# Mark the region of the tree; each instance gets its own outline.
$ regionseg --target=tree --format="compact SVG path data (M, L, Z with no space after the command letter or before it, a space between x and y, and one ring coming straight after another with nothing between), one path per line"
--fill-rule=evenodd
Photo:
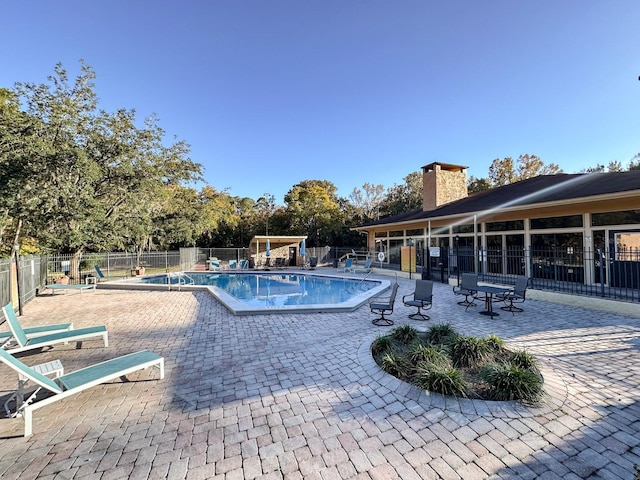
M20 196L13 203L4 200L3 205L12 217L23 221L25 233L36 237L43 249L74 254L76 258L86 249L100 251L121 248L140 249L149 242L154 230L154 220L161 209L166 187L180 185L200 178L201 166L188 158L189 147L184 141L176 141L168 146L164 146L164 133L153 116L146 119L142 128L135 126L135 111L123 109L110 113L98 109L97 97L94 91L95 72L81 61L81 72L71 85L62 64L55 66L55 74L49 78L49 84L16 83L16 94L26 107L24 114L30 126L29 142L16 151L4 155L14 167L9 173L12 191ZM15 127L17 115L12 115Z
M477 193L482 191L491 190L491 185L489 178L477 178L472 175L469 178L467 184L468 193L470 194Z
M502 160L498 159L494 159L489 169L489 179L492 188L506 185L526 179L542 175L549 175L561 173L561 169L555 164L546 165L535 155L524 154L520 155L515 165L512 157L506 157Z
M394 215L422 208L422 174L419 170L409 174L403 179L405 183L400 185L394 184L394 186L388 189L385 199L382 201L380 209L382 215L386 216L390 215Z
M354 208L356 217L357 215L361 222L365 222L378 219L379 216L380 206L384 198L385 187L382 185L375 185L366 183L362 185L362 189L354 188L349 197L351 204Z
M333 183L325 180L304 180L292 188L284 197L287 215L291 224L292 232L303 235L308 235L309 239L308 246L319 246L329 241L330 237L329 233L335 230L336 225L343 224L343 220L336 193L337 189Z
M256 208L260 214L265 224L265 235L269 235L269 222L270 218L276 210L275 198L271 193L266 193L256 201Z

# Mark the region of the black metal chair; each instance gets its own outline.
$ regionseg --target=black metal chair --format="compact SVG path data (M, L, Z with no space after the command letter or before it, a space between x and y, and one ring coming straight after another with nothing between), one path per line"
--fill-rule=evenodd
M433 281L429 280L418 280L416 282L415 291L411 294L403 296L402 301L405 306L412 306L418 309L417 313L411 314L410 313L409 318L417 320L421 320L425 321L431 319L427 314L422 313L422 309L427 310L432 307L433 287Z
M513 290L505 293L497 297L497 299L506 303L505 306L500 307L502 310L509 311L513 314L516 312L524 312L523 308L513 304L520 304L525 302L526 298L526 292L529 280L527 276L518 276Z
M463 273L460 285L453 287L453 293L456 295L464 295L465 299L456 303L467 308L470 306L475 306L474 299L478 299L477 294L478 275L473 273Z
M389 326L394 324L393 320L385 317L385 313L393 313L393 310L398 288L398 284L396 282L392 287L390 296L386 299L378 297L372 299L369 304L372 313L380 314L380 317L372 320L372 324L380 326Z

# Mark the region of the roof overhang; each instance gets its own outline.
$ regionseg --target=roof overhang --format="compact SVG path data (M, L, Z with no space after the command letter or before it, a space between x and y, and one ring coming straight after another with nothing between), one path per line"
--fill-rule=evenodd
M629 209L640 208L640 190L633 190L608 194L581 197L563 200L515 205L502 207L486 210L464 212L453 214L440 216L436 215L422 217L414 219L395 222L383 223L359 227L354 227L350 230L357 231L368 231L383 228L396 227L394 228L409 227L418 224L423 224L429 221L435 221L445 223L449 223L482 222L484 218L494 217L504 215L513 216L513 213L519 212L540 211L551 208L556 208L566 206L575 206L577 204L587 204L602 203L610 201L619 201L629 199L635 199L637 203L629 205Z

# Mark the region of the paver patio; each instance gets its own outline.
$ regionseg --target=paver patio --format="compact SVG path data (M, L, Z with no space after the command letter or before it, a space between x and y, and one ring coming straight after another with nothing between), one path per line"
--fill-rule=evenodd
M541 359L550 395L545 405L530 409L510 403L462 402L424 393L380 371L368 352L370 342L393 327L375 327L367 306L350 313L266 315L235 317L205 292L124 291L99 289L88 294L43 295L25 305L22 324L73 321L76 328L106 323L111 345L105 349L99 341L57 346L44 352L20 357L28 365L59 359L68 371L146 347L166 357L166 378L159 381L151 370L131 375L128 380L99 386L35 412L33 437L22 438L22 419L0 418L0 479L62 478L113 479L123 478L220 479L476 479L486 478L595 479L634 479L634 464L640 465L640 318L530 299L524 304L525 312L514 315L504 312L493 320L457 305L450 287L436 283L430 322L417 322L406 317L416 309L399 306L390 318L424 329L433 324L449 322L460 332L476 335L498 334L512 346L523 347ZM17 383L16 375L3 364L0 368L0 399L3 403ZM413 290L414 282L401 277L398 299Z

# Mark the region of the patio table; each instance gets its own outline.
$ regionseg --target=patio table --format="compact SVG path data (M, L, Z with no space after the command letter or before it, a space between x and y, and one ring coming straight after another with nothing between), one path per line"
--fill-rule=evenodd
M493 295L495 294L506 293L512 290L511 288L494 286L495 285L479 285L475 288L479 291L485 293L485 310L478 313L489 316L492 318L495 316L499 316L499 314L493 310Z

